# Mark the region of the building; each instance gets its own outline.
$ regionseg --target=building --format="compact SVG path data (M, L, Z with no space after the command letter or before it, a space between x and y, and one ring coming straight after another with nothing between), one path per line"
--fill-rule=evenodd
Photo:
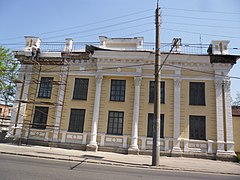
M110 151L129 153L150 153L152 148L152 137L154 77L154 51L144 47L144 38L109 38L100 36L100 46L87 45L85 49L71 39L66 39L66 43L62 49L49 51L45 49L48 44L41 43L40 38L28 36L26 40L26 46L24 50L14 52L16 57L21 63L21 69L19 75L18 89L14 106L17 111L13 112L11 122L18 125L11 128L9 135L22 141L41 144L53 144L60 147ZM185 53L184 48L199 50L199 47L184 46L179 38L176 38L165 53L162 47L162 60L168 58L161 71L161 114L160 147L162 153L174 155L198 156L235 156L234 145L230 90L230 80L227 76L230 70L240 56L228 55L228 41L213 41L205 53Z
M233 124L234 140L235 146L234 148L236 153L240 154L240 130L239 132L240 126L240 106L233 106L232 108Z
M10 124L10 119L11 115L12 105L10 105L0 104L0 142L4 142L4 139L7 132L9 128Z

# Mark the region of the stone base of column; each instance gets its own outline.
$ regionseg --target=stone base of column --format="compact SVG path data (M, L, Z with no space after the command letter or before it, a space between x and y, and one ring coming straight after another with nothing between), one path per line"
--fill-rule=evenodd
M180 140L175 139L174 141L173 139L173 145L172 152L181 153L182 151L180 147Z
M134 146L135 147L130 147L128 150L128 154L139 155L139 148Z
M90 143L86 145L86 151L92 151L97 152L98 148L98 145L94 143L91 143L90 141Z

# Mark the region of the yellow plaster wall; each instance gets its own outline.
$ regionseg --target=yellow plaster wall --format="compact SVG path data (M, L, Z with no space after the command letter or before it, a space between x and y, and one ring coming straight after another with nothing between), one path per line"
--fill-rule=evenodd
M93 110L95 95L95 77L93 76L77 76L69 75L68 77L67 86L65 94L63 111L62 113L61 126L61 130L68 130L69 122L70 118L71 108L81 109L85 109L85 113L84 130L86 132L90 132L91 130L92 120L93 114ZM87 100L74 100L72 99L73 95L75 80L75 78L87 78L89 79L88 90Z
M182 80L181 89L181 122L180 127L181 125L181 138L189 138L189 116L192 115L206 116L206 139L215 140L216 140L216 113L215 90L215 86L214 81L196 81ZM189 83L192 82L205 82L205 100L206 106L190 105L189 104Z
M144 78L142 81L140 96L140 102L139 125L139 136L147 136L148 118L148 113L153 113L154 111L154 105L153 103L149 103L149 82L154 80L149 78ZM173 95L174 97L173 90L173 80L167 79L163 79L161 80L165 82L165 103L161 105L161 113L164 114L164 137L168 138L169 137L173 137Z
M233 116L233 130L234 144L234 148L235 152L236 152L240 153L240 116Z
M100 109L99 116L98 129L98 133L107 133L108 113L110 111L123 111L124 113L124 117L123 134L131 134L132 130L133 107L134 99L134 90L135 92L134 78L132 77L105 77L104 75L102 82L101 96ZM127 80L126 81L125 102L111 101L110 100L110 93L111 79L123 80Z
M41 79L41 77L53 77L53 81L59 81L60 79L59 73L46 74L45 72L48 71L52 71L56 70L57 71L59 70L59 66L49 66L45 65L41 67L42 72L41 70L40 77L37 70L38 66L37 68L33 67L33 70L35 70L31 77L32 78L29 85L28 100L29 101L35 101L36 103L35 105L32 103L28 103L26 107L26 110L24 116L24 122L27 123L32 122L34 116L35 106L39 106L49 107L49 110L47 122L48 125L54 125L55 119L56 106L54 105L52 105L44 104L44 102L51 103L56 103L57 101L58 91L59 85L53 84L52 89L51 97L49 98L38 98L38 93L40 84L37 84L38 76L39 78L39 83ZM43 104L37 104L37 102L42 102ZM29 83L30 82L26 82L25 85Z

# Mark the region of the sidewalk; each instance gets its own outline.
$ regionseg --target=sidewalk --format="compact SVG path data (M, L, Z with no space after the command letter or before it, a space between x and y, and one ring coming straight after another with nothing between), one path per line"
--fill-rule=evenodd
M3 154L21 155L25 156L45 158L52 159L67 160L90 163L94 163L112 165L132 167L147 168L156 168L164 170L171 170L190 171L194 172L215 173L225 174L240 175L240 164L232 162L218 161L202 159L189 158L177 157L170 157L160 156L160 167L151 167L151 156L141 155L128 155L106 152L95 152L76 150L71 150L58 148L54 148L39 146L20 146L9 144L0 144L0 153Z

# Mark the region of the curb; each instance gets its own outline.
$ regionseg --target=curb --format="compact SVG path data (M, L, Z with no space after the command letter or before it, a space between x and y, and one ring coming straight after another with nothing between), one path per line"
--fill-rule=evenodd
M225 175L234 175L238 176L240 175L240 171L239 173L231 173L215 171L198 170L194 169L177 168L164 166L154 167L149 165L143 164L128 163L122 162L111 162L111 160L93 160L86 158L85 159L83 158L75 159L56 157L45 156L39 155L27 154L21 153L7 152L1 151L0 154L11 155L39 158L56 160L67 161L75 162L79 162L93 164L107 165L114 166L128 167L135 168L154 169L164 170L171 171L182 171L198 173L220 174ZM70 155L69 157L71 157Z

